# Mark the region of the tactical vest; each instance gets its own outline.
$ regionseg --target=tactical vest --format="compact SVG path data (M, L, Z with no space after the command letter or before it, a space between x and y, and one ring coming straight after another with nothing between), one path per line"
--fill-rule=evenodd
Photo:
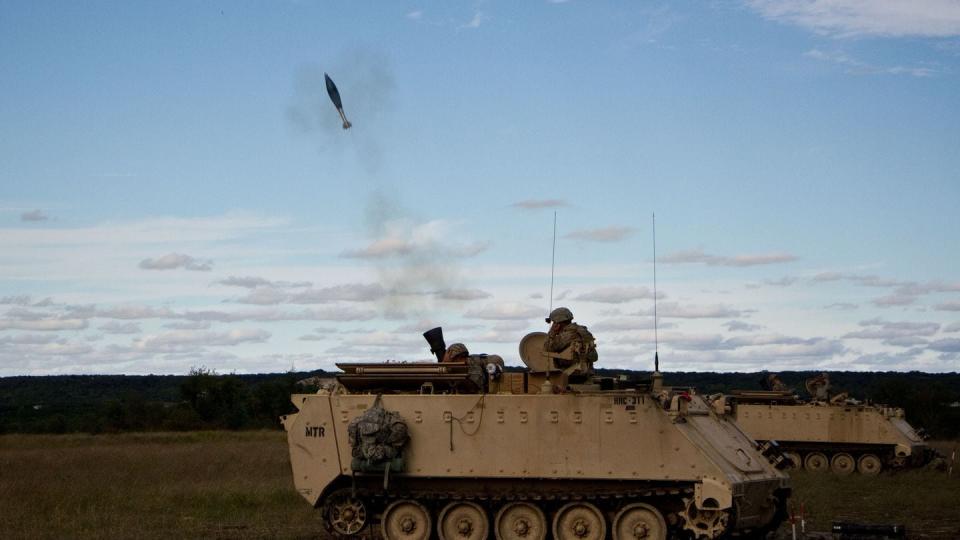
M579 350L575 350L581 359L591 362L595 362L598 358L595 339L593 335L589 331L586 326L577 324L575 328L577 332L580 344Z

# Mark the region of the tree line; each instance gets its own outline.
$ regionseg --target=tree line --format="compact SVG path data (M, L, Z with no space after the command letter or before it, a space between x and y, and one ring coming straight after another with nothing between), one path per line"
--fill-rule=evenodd
M316 392L317 386L298 384L308 374L292 373L264 375L221 375L205 368L194 368L187 376L83 376L15 377L0 379L0 433L61 433L84 432L93 434L138 431L183 431L217 429L280 429L279 416L295 411L290 399L291 394Z
M222 374L196 367L184 376L138 376L102 375L26 377L0 377L0 433L111 433L135 431L182 431L208 429L282 429L278 418L295 410L290 400L290 394L316 392L317 386L300 382L333 375L320 371L248 375ZM848 392L853 398L905 408L908 422L939 439L960 439L960 407L950 406L960 401L960 373L933 374L918 372L829 372L833 390ZM736 389L760 389L764 373L665 372L664 377L667 385L692 387L702 394L724 393ZM820 372L780 372L781 380L805 398L804 381ZM649 372L599 369L601 375L622 375L641 379L649 377Z

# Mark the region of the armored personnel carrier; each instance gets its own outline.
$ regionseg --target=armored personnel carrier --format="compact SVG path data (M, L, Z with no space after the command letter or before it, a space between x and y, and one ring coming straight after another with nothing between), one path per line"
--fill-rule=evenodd
M924 441L924 437L904 419L904 409L864 403L849 399L845 393L830 395L828 376L822 375L807 381L805 385L812 398L803 400L772 376L768 391L739 390L713 400L715 410L734 419L743 431L760 443L775 441L793 468L802 468L817 472L830 471L842 475L858 472L867 475L876 475L886 468L901 468L926 464L936 454Z
M338 384L333 390L291 396L298 411L282 418L288 437L295 486L299 493L322 512L324 524L336 537L378 533L386 540L484 540L542 540L549 537L561 540L704 538L762 535L776 528L784 517L789 488L787 476L770 463L778 457L763 455L733 421L715 413L694 389L664 387L658 371L650 381L640 382L591 376L592 369L569 352L543 353L544 333L532 333L521 340L520 355L527 367L519 371L504 371L501 357L474 354L461 362L376 363L339 364ZM437 328L425 334L439 360L444 347Z

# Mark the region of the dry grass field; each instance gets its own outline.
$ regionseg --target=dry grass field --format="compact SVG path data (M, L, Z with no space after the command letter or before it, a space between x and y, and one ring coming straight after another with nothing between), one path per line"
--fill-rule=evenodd
M284 538L291 539L324 538L318 516L293 489L284 432L213 432L52 436L12 435L0 436L0 530L3 538ZM794 474L794 507L804 502L809 530L828 531L833 519L906 524L913 538L960 539L960 470L948 479L945 473L919 470L872 478L855 475L846 478L801 473Z
M50 436L7 435L0 437L0 537L13 538L322 538L322 528L317 515L293 488L284 432L201 432L94 436L80 435Z

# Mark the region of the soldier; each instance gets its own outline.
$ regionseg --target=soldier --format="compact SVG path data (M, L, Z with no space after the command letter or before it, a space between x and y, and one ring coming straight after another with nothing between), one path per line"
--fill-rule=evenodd
M789 389L785 383L779 378L778 374L768 374L766 378L765 385L767 390L776 391L780 392L783 391L788 391Z
M465 362L468 360L469 354L468 350L463 343L453 343L447 348L441 361L442 362Z
M588 373L592 373L592 365L598 358L594 337L586 327L572 322L573 318L572 312L567 307L558 307L552 311L547 319L552 325L543 346L545 352L561 352L571 347L576 360L588 362L589 367Z

